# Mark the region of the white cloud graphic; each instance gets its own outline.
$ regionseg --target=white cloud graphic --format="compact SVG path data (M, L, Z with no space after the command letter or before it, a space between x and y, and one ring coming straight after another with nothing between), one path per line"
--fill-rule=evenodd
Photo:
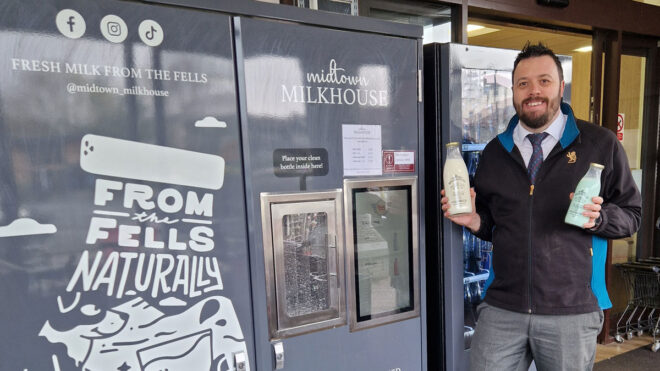
M164 299L159 302L159 305L164 306L186 306L187 304L186 302L182 300L175 297L171 297Z
M33 219L29 218L20 218L15 220L7 226L0 227L0 237L8 237L43 234L52 234L57 232L57 228L52 224L41 224Z
M206 128L225 128L228 126L227 125L224 121L220 121L214 117L210 116L208 116L203 119L195 122L195 127Z

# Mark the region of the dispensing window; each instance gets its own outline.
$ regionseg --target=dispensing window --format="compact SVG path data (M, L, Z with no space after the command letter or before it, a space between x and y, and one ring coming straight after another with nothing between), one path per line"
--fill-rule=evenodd
M418 214L417 209L416 177L407 177L373 180L345 180L344 185L348 265L348 296L350 316L350 330L354 331L419 316Z
M271 339L283 338L345 324L343 272L343 247L341 190L334 191L288 194L275 194L263 193L261 197L264 250L268 302L269 326Z

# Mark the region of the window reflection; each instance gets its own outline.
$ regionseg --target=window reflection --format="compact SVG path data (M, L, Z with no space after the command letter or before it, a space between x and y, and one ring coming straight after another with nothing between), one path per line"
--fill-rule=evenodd
M327 213L323 212L286 215L282 219L284 235L284 251L286 294L286 312L289 317L295 317L329 309L330 305L330 294L328 284L328 251L327 236L328 232Z
M358 322L387 315L413 310L412 248L410 232L410 191L403 187L386 189L370 190L366 189L358 190L354 193L354 200L355 268L357 298L356 302L358 318Z

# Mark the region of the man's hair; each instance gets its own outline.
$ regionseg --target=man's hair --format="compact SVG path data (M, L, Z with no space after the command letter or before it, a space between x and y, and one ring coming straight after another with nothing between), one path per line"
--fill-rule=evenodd
M560 81L564 81L563 69L561 63L558 58L551 49L550 49L541 42L533 46L528 40L527 42L521 51L517 56L514 62L514 67L512 73L512 78L514 74L518 64L522 60L534 57L549 56L553 59L557 67Z

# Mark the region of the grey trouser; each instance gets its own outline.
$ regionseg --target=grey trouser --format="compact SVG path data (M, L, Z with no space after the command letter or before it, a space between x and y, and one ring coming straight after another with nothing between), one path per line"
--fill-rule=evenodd
M579 371L592 370L595 357L596 339L601 329L603 321L603 311L573 315L542 315L511 312L482 303L478 308L479 315L470 353L470 371L514 370L519 371L527 371L533 358L538 371L561 371L574 370Z

